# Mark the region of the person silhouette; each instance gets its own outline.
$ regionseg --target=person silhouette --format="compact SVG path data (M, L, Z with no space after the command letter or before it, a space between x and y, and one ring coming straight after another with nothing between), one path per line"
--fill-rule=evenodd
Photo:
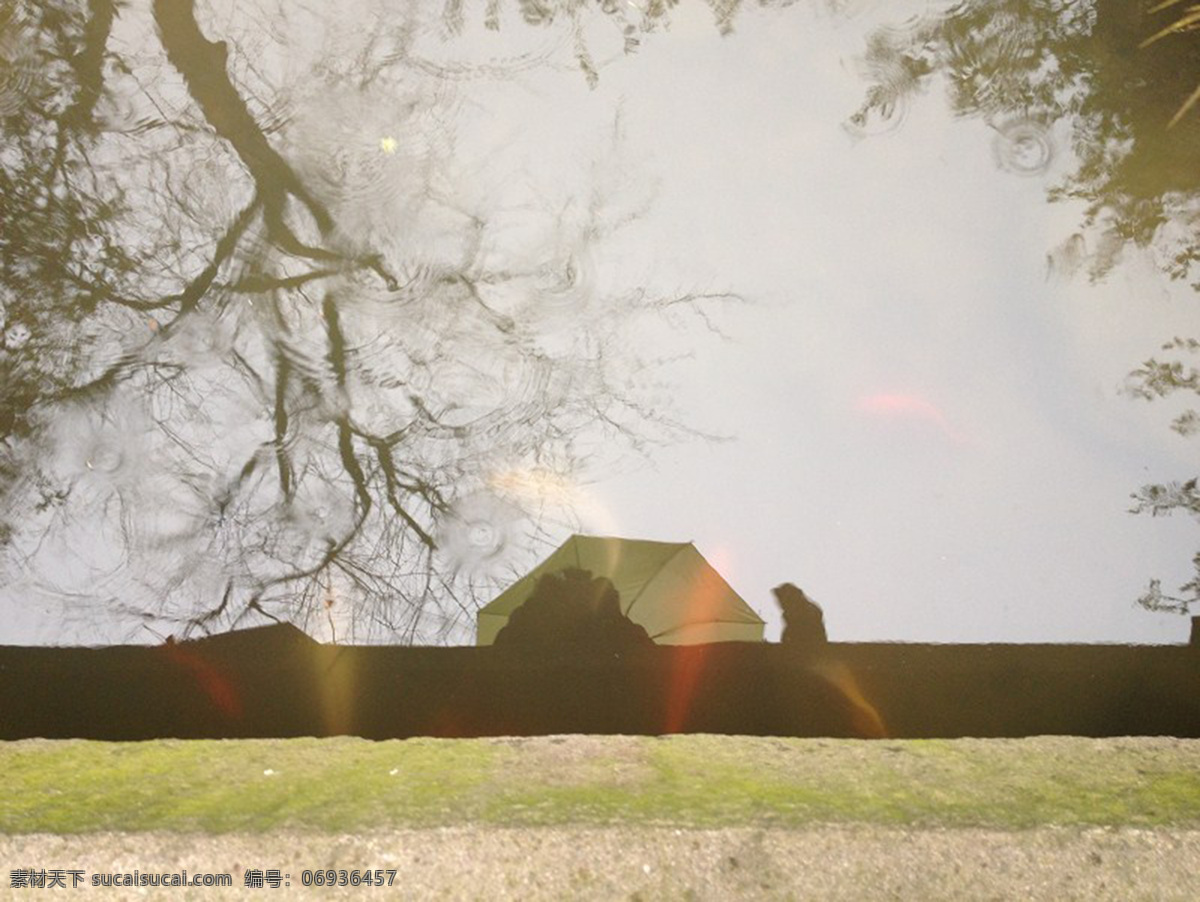
M820 649L827 645L828 641L821 608L806 595L800 588L790 583L783 583L772 590L781 609L784 622L784 627L781 640L783 645L799 651L812 651Z
M619 594L610 580L579 568L569 568L558 572L544 575L537 582L530 598L512 612L508 622L495 637L494 645L498 648L572 657L582 654L597 653L618 657L625 653L655 645L643 627L632 621L621 611Z

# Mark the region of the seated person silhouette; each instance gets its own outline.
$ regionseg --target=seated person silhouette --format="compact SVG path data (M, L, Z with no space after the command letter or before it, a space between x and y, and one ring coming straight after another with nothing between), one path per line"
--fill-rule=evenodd
M828 642L821 608L808 597L801 589L790 583L784 583L772 590L780 606L784 622L784 627L781 641L784 646L802 652L816 651L825 647Z
M635 623L622 613L618 594L611 581L603 577L594 577L590 571L571 568L540 577L529 599L510 614L508 622L499 632L493 643L498 648L548 655L598 654L619 657L628 652L655 645L643 627Z

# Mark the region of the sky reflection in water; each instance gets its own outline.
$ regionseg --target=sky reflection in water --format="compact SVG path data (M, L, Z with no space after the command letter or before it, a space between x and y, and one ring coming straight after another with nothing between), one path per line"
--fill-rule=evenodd
M1018 16L1012 4L815 4L740 11L723 25L700 3L665 13L633 4L553 16L535 4L354 5L333 15L283 4L196 4L173 0L114 11L102 3L24 8L3 25L4 251L3 569L4 643L136 640L285 616L323 640L470 641L473 609L574 530L695 543L778 631L770 587L793 580L823 605L833 640L1181 642L1187 621L1135 605L1154 576L1170 591L1194 576L1195 521L1128 514L1141 486L1195 476L1195 442L1171 427L1179 396L1147 404L1130 396L1130 373L1171 339L1200 332L1185 256L1194 240L1191 123L1164 124L1192 89L1173 50L1126 48L1108 71L1086 62L1117 21L1112 3ZM1144 118L1089 136L1117 175L1097 179L1079 125L1104 104L1120 66ZM1148 170L1119 169L1132 129L1147 148ZM1098 183L1126 190L1088 225ZM1063 184L1082 196L1046 201Z

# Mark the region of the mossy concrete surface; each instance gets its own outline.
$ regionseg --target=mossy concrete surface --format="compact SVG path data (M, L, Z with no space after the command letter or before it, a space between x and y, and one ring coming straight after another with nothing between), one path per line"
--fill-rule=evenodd
M30 740L0 744L0 832L11 835L155 832L202 834L322 833L333 834L438 827L604 827L610 825L702 829L741 827L801 829L820 825L1011 830L1045 827L1200 828L1200 741L1163 738L1096 739L1057 737L1005 740L858 741L692 735L667 737L583 736L457 740L422 739L374 742L354 738L120 743Z

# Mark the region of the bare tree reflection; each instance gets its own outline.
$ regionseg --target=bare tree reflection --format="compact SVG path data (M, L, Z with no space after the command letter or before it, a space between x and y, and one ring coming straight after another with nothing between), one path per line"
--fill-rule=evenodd
M638 358L631 337L645 317L698 311L717 296L656 297L601 289L591 257L607 233L639 214L641 200L601 184L566 217L558 207L518 209L523 235L553 235L553 240L504 241L509 207L453 178L455 86L413 60L414 24L395 13L314 31L303 10L264 10L260 29L219 35L219 21L188 0L155 0L146 19L94 0L86 7L52 2L6 16L5 28L35 40L44 61L3 123L8 147L1 156L4 353L0 358L4 569L9 581L60 599L89 623L111 616L181 632L218 630L249 618L285 618L350 639L446 640L472 621L478 593L488 591L539 524L499 476L514 471L570 478L622 448L678 437L684 427L639 393L639 373L654 362ZM305 54L289 49L287 32L322 35L325 43ZM551 7L521 3L525 20L558 15ZM603 154L620 153L619 129Z

